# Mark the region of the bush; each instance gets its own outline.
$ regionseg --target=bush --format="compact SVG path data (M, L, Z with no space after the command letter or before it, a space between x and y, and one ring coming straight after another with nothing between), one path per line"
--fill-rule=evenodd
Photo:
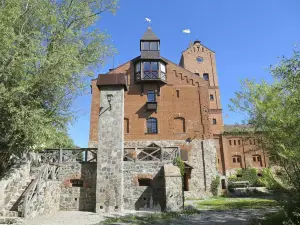
M265 168L261 170L261 176L258 176L258 170L254 168L245 168L247 169L242 169L238 170L236 175L229 177L228 182L229 184L236 181L249 181L250 186L261 187L266 187L270 189L278 189L282 188L280 183L275 179L273 174L271 170L269 168Z
M217 175L213 180L211 184L211 191L214 196L217 196L218 194L220 183L220 177Z

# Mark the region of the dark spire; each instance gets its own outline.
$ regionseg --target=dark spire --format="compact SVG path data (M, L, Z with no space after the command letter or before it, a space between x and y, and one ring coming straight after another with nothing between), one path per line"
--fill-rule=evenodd
M147 30L144 34L141 39L143 41L159 41L160 39L155 35L150 26L149 26Z

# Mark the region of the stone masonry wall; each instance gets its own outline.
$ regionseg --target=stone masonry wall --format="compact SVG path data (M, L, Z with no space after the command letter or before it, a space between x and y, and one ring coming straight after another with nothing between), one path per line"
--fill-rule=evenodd
M39 195L35 195L30 203L28 207L28 213L26 216L25 214L26 218L32 218L38 215L49 214L53 213L59 210L60 196L61 192L60 181L47 181L43 183L44 184L40 187L40 191Z
M124 208L132 210L153 211L160 211L165 209L165 201L164 180L162 168L165 163L158 161L156 162L124 162ZM150 179L151 186L139 186L139 179Z
M61 164L61 168L59 174L59 179L61 181L60 207L59 205L60 210L66 210L95 211L96 199L96 168L97 164L95 162L87 163L72 162L66 163ZM73 179L81 180L83 184L83 187L74 187L71 182L72 178Z
M4 215L5 207L11 200L16 199L16 195L21 194L20 192L23 186L27 184L27 183L30 179L30 161L26 161L28 162L22 162L19 164L12 167L1 180L0 183L0 217L2 213Z
M96 212L107 212L122 211L123 207L123 178L124 132L124 88L119 86L115 87L111 86L102 86L100 90L100 102L101 108L99 118L99 131L97 161L97 178L96 201ZM108 95L112 95L110 105L108 101Z
M164 165L164 171L165 185L166 207L166 211L172 211L170 212L181 211L183 208L183 189L182 182L183 180L181 175L180 170L178 167L171 164L167 164L169 165Z
M129 148L146 147L153 143L161 147L173 147L178 146L182 151L187 151L188 155L188 163L193 167L191 175L191 179L189 179L189 184L190 190L185 192L185 197L203 197L211 195L210 190L212 179L217 175L216 150L215 144L214 140L210 139L204 140L195 139L188 143L182 140L150 141L127 141L123 144L125 148Z

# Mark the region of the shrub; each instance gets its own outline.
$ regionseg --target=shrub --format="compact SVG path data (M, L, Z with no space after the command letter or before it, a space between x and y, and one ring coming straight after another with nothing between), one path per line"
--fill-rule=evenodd
M220 184L220 177L218 175L212 180L211 187L211 191L214 196L217 196L218 194L218 192Z

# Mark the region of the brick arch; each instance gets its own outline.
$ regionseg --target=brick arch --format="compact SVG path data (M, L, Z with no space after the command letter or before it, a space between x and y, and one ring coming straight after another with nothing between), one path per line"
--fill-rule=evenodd
M186 131L186 129L185 118L181 117L175 117L174 120L174 132L177 133L185 133Z

